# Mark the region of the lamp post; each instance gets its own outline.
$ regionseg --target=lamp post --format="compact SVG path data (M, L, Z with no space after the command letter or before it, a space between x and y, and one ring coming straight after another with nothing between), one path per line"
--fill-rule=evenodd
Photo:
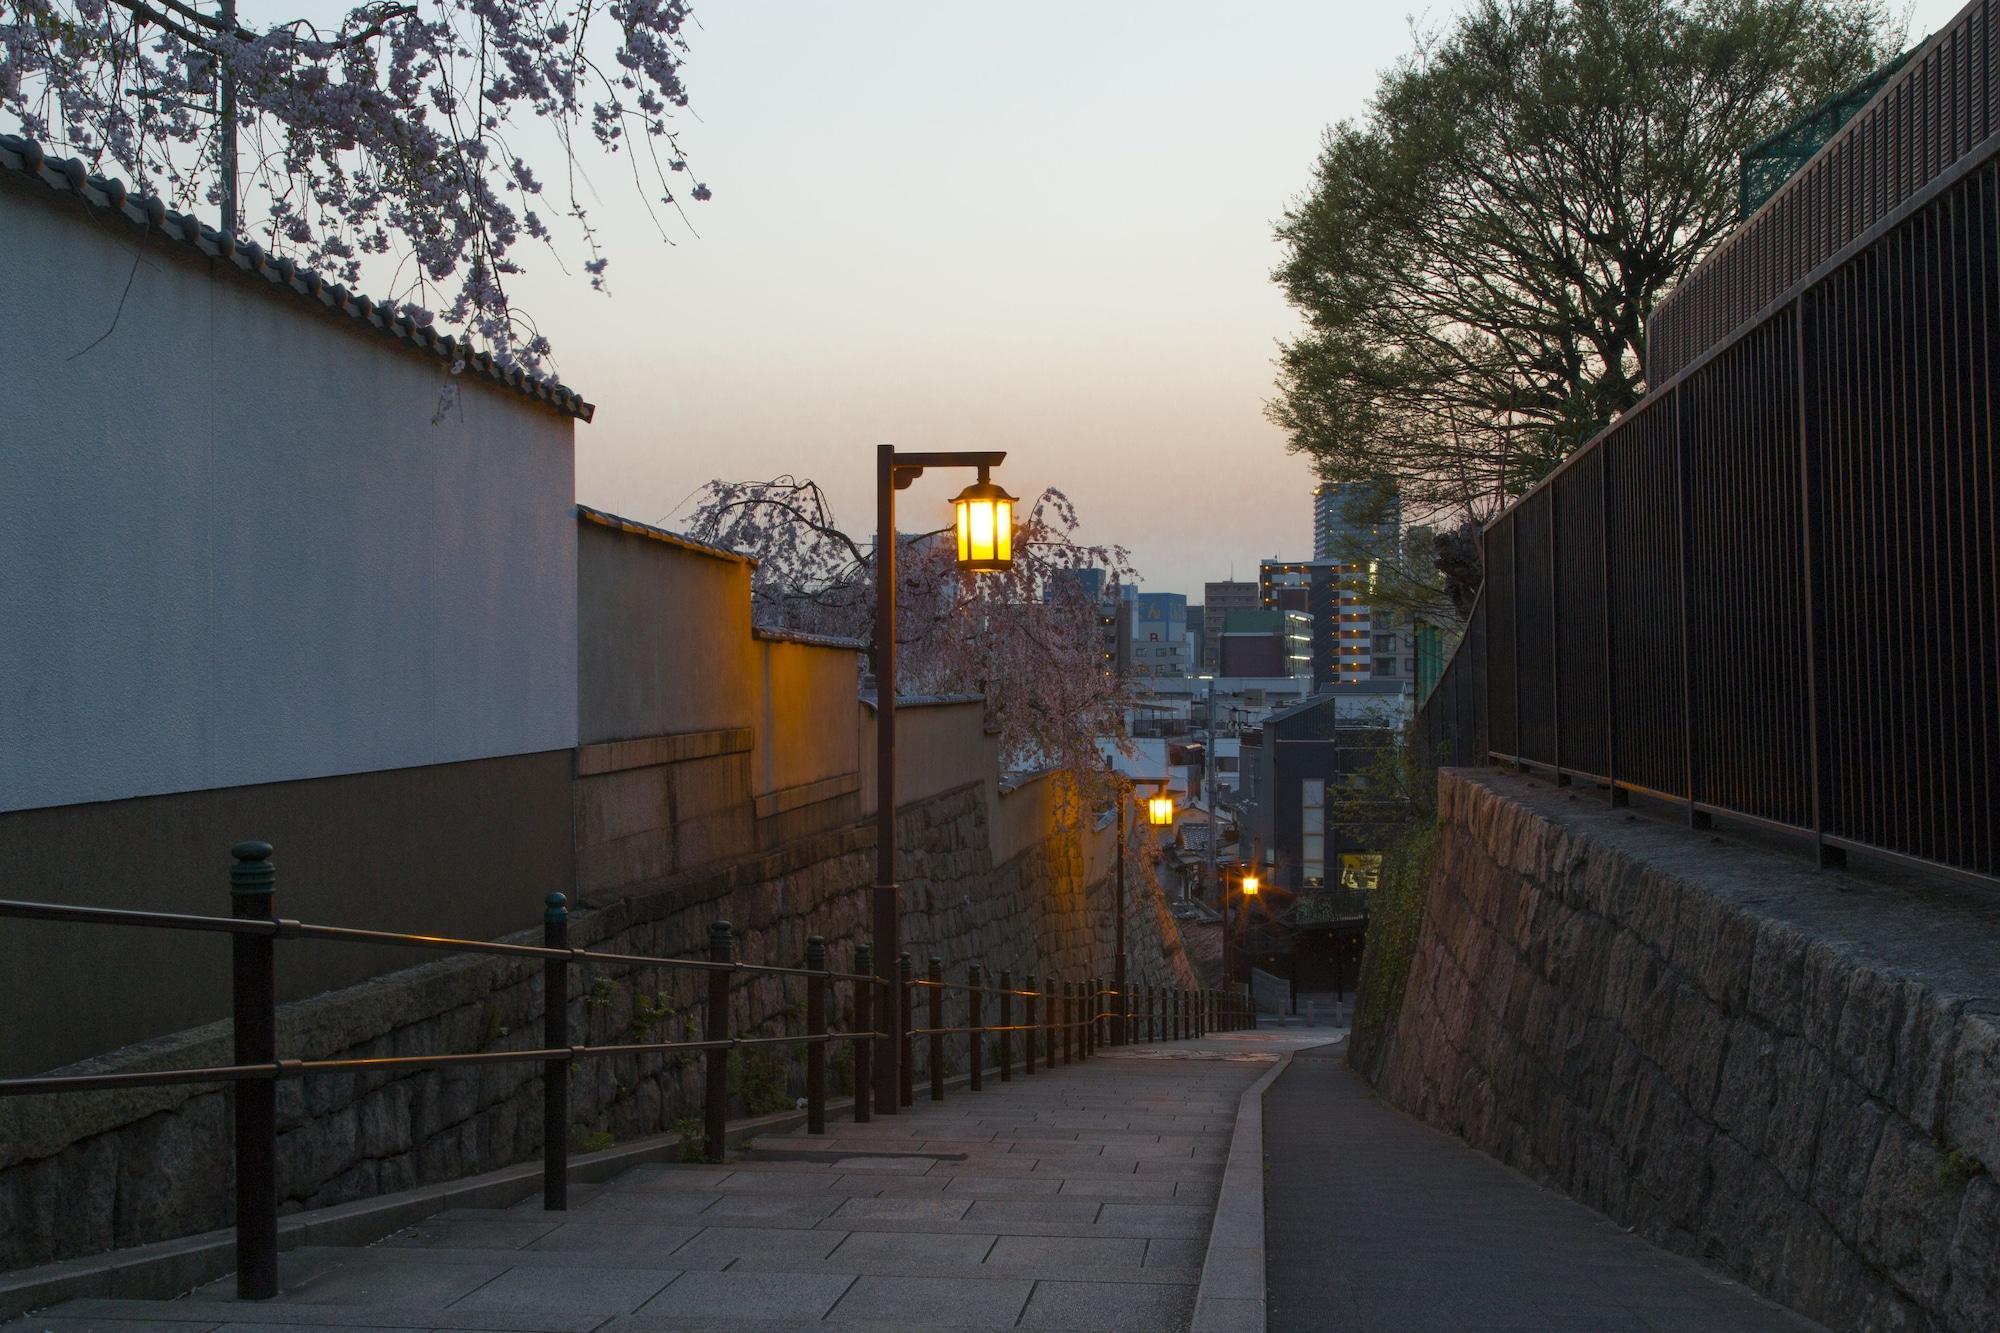
M1146 799L1147 822L1150 827L1172 827L1175 810L1173 798L1166 792L1171 778L1127 779L1115 774L1117 781L1116 860L1114 898L1114 989L1120 999L1113 1021L1112 1044L1124 1045L1127 978L1125 864L1126 830L1126 786L1150 785L1157 790ZM1106 764L1110 767L1110 757L1106 755Z
M896 844L895 719L896 668L896 545L895 492L906 488L928 468L977 468L978 480L954 498L958 566L965 571L1005 570L1012 562L1012 496L990 481L989 470L1004 461L1005 452L898 452L892 445L879 445L877 455L876 608L871 660L877 695L877 856L872 898L873 969L887 1002L879 1006L881 1038L873 1070L876 1109L892 1114L898 1105L897 1052L901 1049L902 1029L901 1005L894 1001L900 943L900 904L895 872Z
M1234 981L1234 975L1230 921L1229 900L1226 882L1223 886L1222 910L1224 934L1223 963L1223 979L1225 987ZM1247 929L1248 903L1261 892L1261 882L1257 874L1252 870L1243 872L1239 877L1239 894L1243 902L1245 917L1236 934L1239 938Z

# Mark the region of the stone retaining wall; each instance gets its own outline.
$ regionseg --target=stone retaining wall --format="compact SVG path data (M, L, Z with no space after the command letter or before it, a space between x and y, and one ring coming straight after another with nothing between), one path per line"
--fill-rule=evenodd
M211 1089L163 1088L0 1102L0 1270L21 1267L223 1227L231 1215L228 1095ZM524 1063L398 1073L332 1075L280 1082L279 1176L286 1211L321 1206L493 1169L540 1153L540 1065ZM1058 831L1002 864L992 864L984 786L975 784L903 809L899 830L906 945L920 967L935 953L957 981L972 960L996 972L1111 975L1110 887L1084 881L1078 839ZM572 914L572 943L657 956L701 956L712 920L733 922L741 961L801 966L809 934L825 936L834 968L847 968L867 927L874 830L858 826L800 841L770 855L691 875ZM459 955L281 1008L279 1049L286 1058L372 1057L540 1045L542 989L539 964ZM572 1075L572 1121L581 1145L659 1132L700 1113L701 1065L698 1057L657 1055L584 1061ZM605 967L572 974L572 1031L591 1043L698 1035L704 1015L705 976L691 971ZM1134 860L1126 930L1136 983L1194 984L1163 894ZM731 1032L757 1036L802 1031L803 982L744 976L732 988ZM732 1062L737 1114L788 1108L803 1090L802 1067L789 1048L763 1048ZM126 1049L70 1072L228 1063L229 1029L220 1023ZM830 1062L837 1091L851 1085L851 1058L836 1044ZM838 1024L851 1015L851 988L838 985L831 1008ZM287 951L341 945L281 942L280 969Z
M1464 770L1441 775L1441 844L1409 980L1381 1070L1380 1091L1392 1102L1679 1252L1691 1254L1836 1329L2000 1329L2000 901L1972 890L1813 871L1796 859L1725 842L1530 779Z

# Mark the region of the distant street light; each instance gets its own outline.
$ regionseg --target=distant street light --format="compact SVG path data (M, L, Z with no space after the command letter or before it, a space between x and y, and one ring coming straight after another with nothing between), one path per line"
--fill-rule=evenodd
M1229 897L1225 882L1220 905L1222 914L1223 936L1223 979L1225 986L1234 980L1234 966ZM1247 929L1247 915L1250 901L1258 896L1261 890L1261 883L1257 874L1252 871L1245 871L1239 876L1238 883L1239 892L1243 901L1245 916L1235 934L1239 938Z
M1123 1045L1125 1040L1125 1025L1127 969L1125 931L1125 860L1126 826L1125 786L1154 786L1157 792L1145 800L1149 826L1170 827L1174 819L1174 801L1167 791L1171 778L1128 778L1113 772L1119 788L1115 797L1117 810L1114 915L1114 989L1119 997L1119 1005L1113 1016L1112 1045ZM1109 769L1111 761L1107 754L1106 764Z
M897 802L895 777L896 613L896 541L895 492L906 488L928 468L977 468L979 480L955 498L959 569L969 571L1005 570L1012 564L1012 497L989 480L989 470L1004 461L1005 452L898 452L892 445L878 445L878 518L875 548L876 616L871 658L877 693L877 857L872 899L873 970L883 987L877 1009L877 1030L883 1032L873 1070L875 1108L879 1114L894 1114L899 1110L896 1055L902 1039L901 1006L893 1001L900 949L900 901L895 875Z

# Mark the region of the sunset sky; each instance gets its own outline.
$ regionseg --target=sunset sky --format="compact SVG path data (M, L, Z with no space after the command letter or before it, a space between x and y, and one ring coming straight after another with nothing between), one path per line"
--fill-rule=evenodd
M541 261L515 294L556 341L559 371L600 406L596 423L579 431L578 499L646 521L679 525L689 492L707 479L806 474L826 485L850 530L872 524L872 447L1008 449L999 480L1024 497L1057 485L1080 506L1089 540L1127 544L1149 589L1200 594L1202 580L1254 574L1260 556L1310 554L1310 470L1263 418L1276 343L1294 324L1268 275L1278 256L1271 224L1306 184L1324 126L1362 113L1376 73L1409 49L1412 17L1446 18L1451 3L1023 3L1004 7L900 0L840 5L793 2L697 6L683 146L716 197L689 210L699 237L670 221L664 246L612 165L593 165L612 262L609 301ZM911 527L944 508L957 480L926 476L907 496ZM1935 30L1958 5L1924 0L1911 10L1912 34Z

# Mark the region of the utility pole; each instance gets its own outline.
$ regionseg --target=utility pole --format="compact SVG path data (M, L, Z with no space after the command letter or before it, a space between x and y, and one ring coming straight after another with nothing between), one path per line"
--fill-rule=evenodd
M238 230L238 174L236 80L231 59L224 58L219 61L219 96L220 102L218 151L221 198L221 232L234 236ZM225 39L233 37L237 28L236 0L221 0L220 21Z
M1207 886L1222 911L1223 968L1225 984L1228 979L1230 940L1227 895L1221 891L1218 875L1218 846L1221 833L1221 824L1218 806L1219 783L1216 775L1219 762L1215 695L1218 676L1211 675L1208 682L1207 713L1208 740L1204 768L1204 783L1207 795L1208 829L1206 856Z

